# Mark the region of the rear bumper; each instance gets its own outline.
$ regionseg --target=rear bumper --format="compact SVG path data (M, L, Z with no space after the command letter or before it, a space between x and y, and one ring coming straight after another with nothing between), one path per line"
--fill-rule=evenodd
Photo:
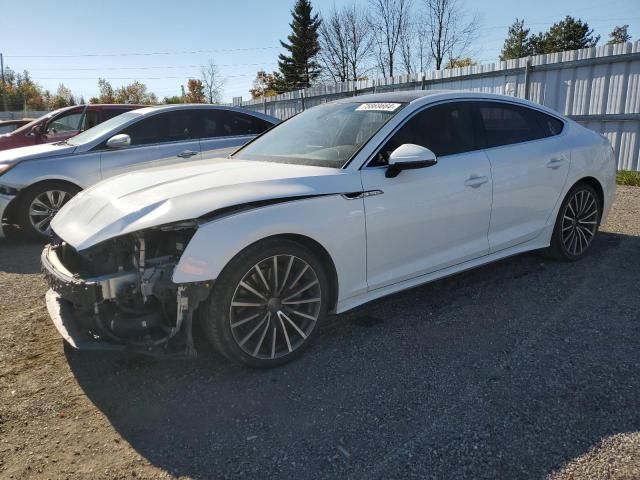
M5 232L3 226L3 219L6 213L7 208L11 202L15 199L15 196L0 194L0 238L5 238Z

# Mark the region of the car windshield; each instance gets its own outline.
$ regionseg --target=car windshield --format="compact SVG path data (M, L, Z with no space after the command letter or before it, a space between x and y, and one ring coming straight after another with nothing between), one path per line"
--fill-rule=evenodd
M244 160L254 160L342 168L374 134L402 108L402 103L354 103L328 104L314 107L298 115L275 127L234 154L233 158Z
M118 128L131 120L140 116L140 114L134 111L130 111L116 116L85 131L73 137L66 142L70 144L78 146L92 142L111 131L115 134Z
M61 112L70 109L67 107L63 107L65 108L58 109L48 113L30 122L11 132L13 134L18 134L29 131L35 125L41 121L46 118L50 118L56 115Z

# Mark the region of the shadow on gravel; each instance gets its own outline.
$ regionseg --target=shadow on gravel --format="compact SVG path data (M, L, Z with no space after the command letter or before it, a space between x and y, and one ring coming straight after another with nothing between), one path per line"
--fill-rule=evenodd
M67 351L68 361L81 387L123 438L147 460L175 476L206 478L253 477L426 478L540 478L597 444L600 439L616 433L640 430L640 320L640 296L628 294L640 268L640 237L603 233L587 258L575 264L551 262L536 255L523 255L385 298L349 314L329 318L316 342L298 361L272 371L254 371L232 365L202 344L196 361L156 360L123 355Z
M25 274L31 274L40 272L40 254L43 248L43 243L28 239L15 230L9 230L5 232L6 238L0 238L0 271L3 272Z

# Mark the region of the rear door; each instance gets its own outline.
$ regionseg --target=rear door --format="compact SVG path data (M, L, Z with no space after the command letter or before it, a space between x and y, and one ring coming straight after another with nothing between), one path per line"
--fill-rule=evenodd
M103 178L138 169L169 164L186 162L200 159L199 126L196 109L190 110L175 110L144 117L135 123L126 127L120 132L129 135L131 139L131 144L128 148L116 149L109 149L104 145L101 154L101 170Z
M487 147L486 152L490 160L493 180L493 203L489 233L490 252L494 252L529 241L541 233L560 197L568 175L570 160L570 151L565 147L562 132L564 124L558 119L539 111L522 106L504 102L484 101L474 103L478 109Z
M202 135L200 141L203 156L225 156L246 143L257 135L272 127L271 123L249 114L223 109L203 109L200 111L202 126Z

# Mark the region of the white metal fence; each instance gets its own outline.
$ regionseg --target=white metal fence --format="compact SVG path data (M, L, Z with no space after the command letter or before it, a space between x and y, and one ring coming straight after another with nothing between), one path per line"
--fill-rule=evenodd
M332 100L368 93L394 90L457 89L511 95L531 100L549 107L608 137L616 152L619 170L640 170L640 41L635 42L541 55L476 66L421 73L396 77L318 86L263 99L244 101L239 97L234 100L234 104L285 119L307 108Z

